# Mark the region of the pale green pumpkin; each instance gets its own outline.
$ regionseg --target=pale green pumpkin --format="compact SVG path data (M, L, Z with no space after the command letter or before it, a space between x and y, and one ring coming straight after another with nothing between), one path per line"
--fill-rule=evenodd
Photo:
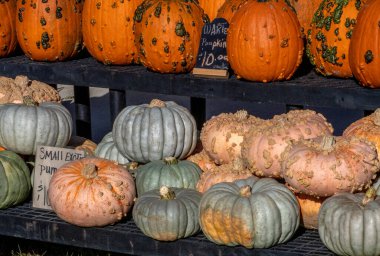
M113 140L112 132L108 132L103 138L97 146L94 152L95 156L118 162L118 163L123 165L124 164L129 163L129 160L125 156L120 153L115 144Z

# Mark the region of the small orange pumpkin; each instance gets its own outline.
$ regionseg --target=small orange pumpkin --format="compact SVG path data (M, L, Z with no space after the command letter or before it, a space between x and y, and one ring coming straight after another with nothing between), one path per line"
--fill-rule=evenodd
M318 229L318 216L320 208L322 204L326 198L319 198L307 195L299 194L295 194L295 195L300 206L301 212L301 222L300 224L307 229Z
M0 18L1 16L0 23L0 57L6 57L13 53L16 48L17 44L16 27L16 0L4 0L0 2Z
M219 8L224 4L225 0L198 0L199 4L202 8L204 10L205 14L207 14L210 20L211 21L212 21L216 18Z
M314 14L323 0L289 0L289 4L294 8L301 26L304 36L306 36L308 30L309 30ZM286 1L288 0L283 0Z
M217 18L222 18L226 19L229 23L231 22L232 18L235 13L240 7L248 2L248 0L225 0L224 4L220 7L217 13Z
M215 163L208 155L203 148L199 153L193 154L189 156L186 160L190 161L196 164L200 167L203 172L208 171L212 169L217 166Z

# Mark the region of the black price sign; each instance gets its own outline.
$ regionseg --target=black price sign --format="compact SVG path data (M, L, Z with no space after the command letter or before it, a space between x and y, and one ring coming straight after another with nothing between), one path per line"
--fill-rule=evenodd
M225 19L221 18L216 18L218 19L214 19L212 23L206 23L203 28L198 53L196 65L193 71L193 75L200 76L210 76L217 77L228 78L228 71L229 67L226 49L226 43L227 33L229 25Z

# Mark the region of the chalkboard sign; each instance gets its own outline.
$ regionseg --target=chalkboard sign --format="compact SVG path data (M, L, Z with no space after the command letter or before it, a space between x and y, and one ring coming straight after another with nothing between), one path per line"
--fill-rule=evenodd
M229 67L228 62L226 48L226 40L229 24L224 18L218 18L214 19L212 23L206 23L203 28L198 53L196 65L193 71L193 75L198 76L210 76L217 77L228 78L228 71Z
M84 151L66 148L53 147L47 146L38 146L35 158L34 174L32 178L33 180L33 201L32 206L36 208L47 209L51 209L50 203L48 199L48 195L47 193L51 177L57 170L60 167L65 163L80 159L85 157L85 153Z

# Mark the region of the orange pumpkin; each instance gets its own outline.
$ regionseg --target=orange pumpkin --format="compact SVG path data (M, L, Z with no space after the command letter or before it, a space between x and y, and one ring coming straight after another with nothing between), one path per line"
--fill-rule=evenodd
M380 1L368 1L368 3L364 5L357 18L357 23L353 32L349 48L349 64L354 76L359 82L363 86L374 88L380 88L380 77L379 73L380 57L380 43L379 36L380 23L379 25L380 17Z
M99 61L105 64L123 65L130 64L137 61L137 51L134 43L133 22L133 17L137 6L141 4L144 0L122 1L96 0L86 0L83 9L83 37L84 43L87 49L92 56Z
M250 1L239 8L234 15L231 21L227 36L227 54L230 65L237 77L252 81L269 82L279 80L287 80L291 78L302 61L304 47L300 25L296 15L292 8L283 2L272 0L257 0Z
M308 30L309 30L314 14L323 0L289 0L289 4L294 8L301 26L302 30L304 36L306 36ZM286 1L288 0L283 0Z
M212 21L216 18L219 8L224 4L225 0L198 0L199 4L202 8L204 10L205 14L207 14L210 20L211 21Z
M17 6L18 13L16 21L17 38L22 50L30 59L38 61L62 61L76 56L82 48L82 39L81 22L83 1L79 0L42 1L27 0L18 0Z
M134 16L135 34L135 43L138 50L138 55L142 64L151 70L162 73L185 73L191 71L195 65L201 36L203 26L206 19L202 8L195 1L177 0L145 0L137 9Z
M315 70L319 73L325 76L332 76L342 78L352 77L352 72L349 63L349 47L353 30L357 23L357 16L360 9L361 1L353 0L342 1L330 0L325 0L320 5L313 18L310 28L307 33L307 48L306 52L311 64L315 66Z
M322 204L326 198L319 198L311 196L300 194L295 194L295 195L300 206L301 212L301 225L306 228L309 229L318 229L318 216L320 208Z
M102 226L112 224L122 219L132 207L136 194L134 181L130 173L113 161L107 160L100 158L84 158L79 160L66 163L55 172L49 184L48 195L53 211L62 219L72 224L83 227Z
M225 0L224 3L219 9L217 13L217 18L222 18L226 19L229 23L231 22L232 18L235 13L240 7L248 2L248 0Z
M17 44L16 27L16 0L4 0L0 2L0 18L1 16L0 23L0 57L6 57L13 53L16 48Z
M212 169L217 166L213 160L208 156L204 149L203 149L198 153L194 154L188 157L186 160L190 161L198 165L203 172L208 171Z

